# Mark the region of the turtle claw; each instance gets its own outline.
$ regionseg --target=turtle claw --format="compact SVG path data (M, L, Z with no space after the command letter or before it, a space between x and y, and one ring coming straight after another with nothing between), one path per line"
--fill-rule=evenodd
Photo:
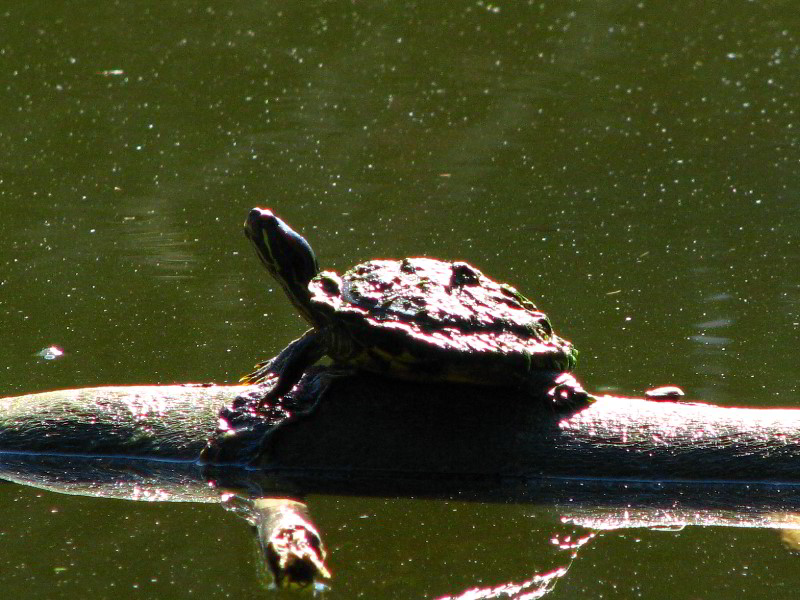
M265 361L255 365L255 370L247 375L242 376L239 380L240 383L247 384L256 384L263 383L270 380L271 378L279 376L271 368L271 361Z
M558 375L554 381L555 385L545 393L555 411L561 412L580 409L594 402L595 398L584 389L574 376L569 373L565 372Z

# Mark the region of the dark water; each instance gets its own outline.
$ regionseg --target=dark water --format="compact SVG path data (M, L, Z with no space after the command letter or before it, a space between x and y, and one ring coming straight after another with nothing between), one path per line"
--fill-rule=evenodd
M344 268L369 257L423 255L466 259L493 277L513 283L551 315L556 329L582 350L578 374L589 389L635 395L654 385L679 384L695 399L730 405L798 406L800 311L800 117L800 18L793 2L703 4L646 2L236 2L8 2L0 10L0 154L0 294L2 395L99 384L232 381L305 330L300 318L262 271L241 233L241 223L252 205L271 206L308 237L325 267ZM177 598L260 597L253 542L244 522L212 505L149 504L64 496L10 485L0 488L0 588L19 597ZM308 499L332 553L332 598L423 598L528 580L566 562L549 539L565 533L555 506L322 496ZM794 597L798 582L796 560L769 530L692 527L679 532L639 530L606 534L587 544L551 594L552 598ZM53 344L65 349L64 357L49 362L35 353Z

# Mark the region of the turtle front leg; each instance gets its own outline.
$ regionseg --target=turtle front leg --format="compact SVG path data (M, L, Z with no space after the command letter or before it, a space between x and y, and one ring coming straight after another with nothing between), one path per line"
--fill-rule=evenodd
M325 348L322 342L322 336L316 329L311 329L300 338L292 342L275 357L270 360L260 364L257 370L241 378L241 383L263 383L273 379L277 379L272 388L262 400L261 405L274 398L282 396L289 392L300 379L306 369L321 359L325 352Z

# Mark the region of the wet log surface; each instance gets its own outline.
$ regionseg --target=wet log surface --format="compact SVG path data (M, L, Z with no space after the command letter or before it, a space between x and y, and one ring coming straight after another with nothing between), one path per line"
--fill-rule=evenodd
M251 418L245 410L233 430L220 431L222 409L247 394L257 397L264 389L253 386L143 386L84 388L0 399L0 451L84 455L135 456L194 462L202 458L210 440L224 440L225 447L219 462L249 463L266 468L324 478L365 476L427 478L450 477L523 477L622 478L659 480L800 482L800 410L731 408L707 405L606 397L571 415L555 415L541 402L500 389L452 385L417 385L366 376L340 378L308 415L296 417L316 402L318 393L297 394L297 404L275 408L267 418Z
M489 475L519 477L627 478L649 480L758 481L800 482L800 410L731 408L697 403L662 402L605 396L587 408L570 415L554 415L544 403L503 390L453 385L419 386L358 377L337 381L311 416L277 431L263 463L291 469L350 472L444 475Z
M196 461L218 426L218 414L227 403L232 402L242 388L238 386L171 385L167 386L115 386L52 391L0 399L0 451L49 453L72 455L139 456L162 457L177 461Z

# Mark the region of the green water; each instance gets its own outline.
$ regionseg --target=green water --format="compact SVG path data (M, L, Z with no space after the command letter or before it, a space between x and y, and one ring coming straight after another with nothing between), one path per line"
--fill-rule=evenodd
M654 385L680 384L691 398L728 405L798 406L800 307L800 117L800 17L793 3L523 2L100 2L7 0L0 9L0 209L0 317L2 324L0 395L105 384L232 381L304 331L304 325L280 291L265 276L240 230L249 207L271 206L309 238L324 267L341 269L367 258L425 255L465 259L495 278L511 282L550 314L556 329L582 350L578 374L589 389L635 395ZM20 598L260 598L252 538L244 522L212 505L149 504L64 496L10 485L0 487L0 588ZM309 506L329 545L334 579L326 598L427 598L529 579L561 563L548 540L560 531L556 508L384 498L310 497ZM548 597L679 598L791 598L799 585L795 559L770 531L696 528L672 533L637 530L595 538ZM65 349L64 357L48 362L35 353L52 344Z

